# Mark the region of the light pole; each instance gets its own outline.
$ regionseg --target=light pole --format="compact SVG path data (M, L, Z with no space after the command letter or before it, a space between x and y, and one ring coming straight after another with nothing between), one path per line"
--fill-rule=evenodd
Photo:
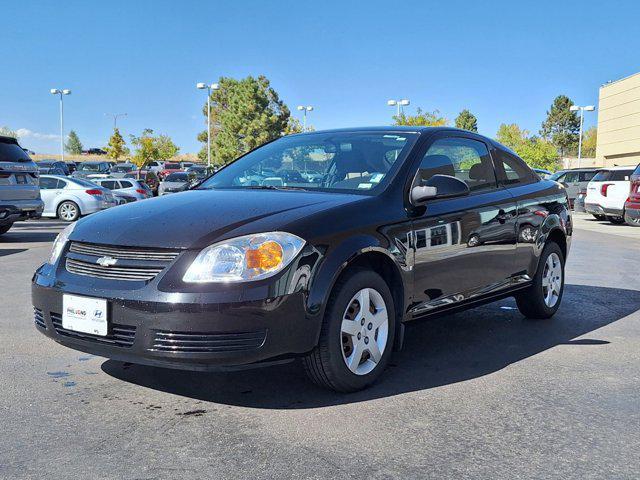
M64 116L63 99L63 95L70 95L72 90L66 89L51 89L50 93L54 95L59 95L60 101L60 137L61 157L61 161L65 162L64 161Z
M125 113L105 113L105 116L109 116L113 117L114 127L114 131L117 127L117 118L120 117L125 117L129 114Z
M306 127L307 113L311 111L315 108L312 106L297 106L297 110L299 111L303 111L303 131L306 131Z
M591 105L585 106L581 106L573 105L570 107L570 111L580 111L580 118L579 139L578 162L578 169L581 165L581 155L582 139L583 123L583 119L584 111L594 111L596 106Z
M399 116L402 109L402 107L407 106L411 103L408 99L394 100L393 99L387 101L387 105L390 106L396 106L397 108L397 116Z
M209 168L211 165L211 104L210 106L212 91L219 89L219 84L215 83L209 85L200 81L196 86L197 88L202 90L207 89L207 164Z

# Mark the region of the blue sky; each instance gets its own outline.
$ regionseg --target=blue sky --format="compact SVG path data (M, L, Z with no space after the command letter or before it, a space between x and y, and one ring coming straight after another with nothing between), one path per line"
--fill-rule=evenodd
M400 2L378 1L174 1L84 1L44 2L24 1L4 3L0 43L2 70L0 74L0 124L22 131L22 144L41 153L57 153L58 105L49 88L72 88L73 94L65 99L65 129L75 129L86 147L104 146L113 125L106 112L128 112L128 118L119 121L124 134L137 133L146 127L171 136L185 153L199 150L196 134L205 127L201 110L206 95L194 87L197 81L213 82L221 75L237 77L265 74L289 107L308 103L315 107L308 120L317 128L389 124L392 112L385 102L390 98L410 98L409 113L417 107L437 109L452 121L462 108L469 108L478 118L480 132L493 137L500 123L514 122L536 133L554 97L564 92L579 104L597 104L599 85L640 71L640 38L637 21L640 16L640 2L596 2L432 1ZM586 126L596 123L596 114L586 116Z

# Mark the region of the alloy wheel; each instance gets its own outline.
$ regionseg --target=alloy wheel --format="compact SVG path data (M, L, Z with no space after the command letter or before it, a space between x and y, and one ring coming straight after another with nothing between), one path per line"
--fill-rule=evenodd
M60 208L60 212L59 214L62 219L66 221L71 221L76 218L77 214L77 208L72 204L68 203L64 203Z
M542 283L543 295L545 303L550 308L555 306L559 299L561 290L562 289L563 275L561 262L559 256L554 252L547 257L542 277Z
M386 348L389 330L388 312L382 295L373 288L364 288L355 294L350 301L344 313L341 326L342 352L344 362L351 372L357 375L366 375L376 368L382 357Z

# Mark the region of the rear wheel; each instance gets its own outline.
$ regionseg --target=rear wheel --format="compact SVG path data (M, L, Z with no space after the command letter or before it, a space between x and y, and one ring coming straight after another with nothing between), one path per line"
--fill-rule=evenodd
M531 286L521 292L515 297L519 311L528 318L543 319L549 318L554 315L560 305L564 289L564 257L559 245L554 242L550 242L544 248L540 258L538 267Z
M9 224L0 226L0 235L2 235L8 232L12 226L14 224L12 223Z
M601 221L606 219L606 217L605 215L597 214L593 214L593 217L597 220Z
M618 225L626 223L625 222L625 220L623 216L607 216L606 218L610 223Z
M628 225L636 227L640 227L640 217L634 218L630 217L625 211L625 215L624 217L625 221Z
M357 269L353 271L337 282L330 296L324 318L318 345L302 362L308 375L317 385L341 392L350 392L360 390L375 382L386 367L392 352L395 330L395 309L391 293L385 281L375 272Z
M60 219L68 222L72 222L77 220L80 216L80 211L79 207L75 202L69 201L64 201L59 205L57 210L57 214Z

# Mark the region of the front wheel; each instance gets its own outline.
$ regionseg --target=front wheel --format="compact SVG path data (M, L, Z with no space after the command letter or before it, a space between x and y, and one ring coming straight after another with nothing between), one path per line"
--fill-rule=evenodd
M59 218L64 221L69 222L77 221L80 216L80 209L78 205L74 202L70 201L64 201L58 206L57 213Z
M538 267L531 286L519 293L516 297L516 301L519 311L528 318L543 319L553 317L560 305L564 289L564 256L561 249L557 243L551 241L544 248L540 258Z
M608 216L606 217L609 222L613 224L620 225L625 223L624 217L616 216Z
M302 362L308 375L317 385L341 392L352 392L365 388L377 380L386 367L391 356L395 333L395 309L392 295L386 282L375 272L357 269L349 273L335 284L327 306L318 345Z

